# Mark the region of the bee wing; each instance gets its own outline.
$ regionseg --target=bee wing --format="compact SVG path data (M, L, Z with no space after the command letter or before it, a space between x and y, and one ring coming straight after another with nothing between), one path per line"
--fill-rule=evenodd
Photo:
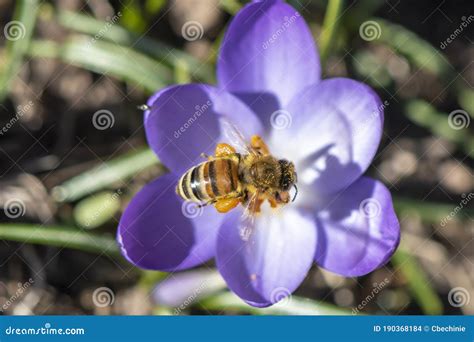
M258 206L259 193L257 190L251 197L248 201L246 205L240 221L239 228L239 234L243 241L248 241L252 235L255 227L255 223Z
M226 138L232 146L236 147L239 152L243 152L247 154L257 154L257 152L252 148L248 142L250 141L240 129L227 117L221 116L219 119L223 129L224 134Z

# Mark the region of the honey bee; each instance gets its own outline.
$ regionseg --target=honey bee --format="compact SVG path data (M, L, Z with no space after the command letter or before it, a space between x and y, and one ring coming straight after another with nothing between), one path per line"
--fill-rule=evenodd
M254 215L258 213L262 204L267 200L273 208L290 203L290 189L295 188L294 200L297 194L297 176L294 164L287 160L274 157L261 137L257 135L252 136L248 144L243 135L232 126L234 137L238 137L238 145L243 148L244 152L239 154L234 146L226 143L217 144L214 156L205 156L208 160L193 167L186 171L179 180L176 189L177 194L185 200L195 202L202 206L213 204L219 213L226 213L240 204L244 205L246 219L252 221Z

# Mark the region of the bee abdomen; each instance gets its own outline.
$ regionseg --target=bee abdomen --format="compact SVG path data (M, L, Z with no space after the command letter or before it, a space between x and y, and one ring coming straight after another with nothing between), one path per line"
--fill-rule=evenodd
M186 200L198 202L205 201L210 199L205 190L203 186L204 185L202 173L204 164L200 164L188 170L180 179L177 186L177 192L179 196Z
M224 196L237 190L239 184L238 177L238 167L236 163L230 159L223 158L205 162L189 169L179 180L176 190L179 196L186 200L198 202L204 202Z

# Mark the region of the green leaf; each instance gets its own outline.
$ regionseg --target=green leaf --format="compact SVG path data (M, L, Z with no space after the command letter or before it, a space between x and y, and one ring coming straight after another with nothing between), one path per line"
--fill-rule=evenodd
M27 243L37 244L75 249L87 252L106 254L116 256L120 255L118 247L114 238L109 236L92 234L87 232L81 231L71 227L57 226L45 226L34 224L0 224L0 240L6 240Z
M440 315L443 311L443 305L435 290L431 286L427 276L424 271L419 265L413 256L399 248L392 257L391 261L397 271L401 272L408 282L408 286L414 298L417 302L424 313L428 315Z
M117 182L123 181L131 177L137 173L147 168L159 164L155 154L150 149L146 148L138 151L134 151L106 162L91 169L77 176L66 181L60 185L56 186L52 191L52 195L56 201L63 202L67 202L76 200L84 196L112 185Z
M159 271L143 270L142 269L141 274L141 275L138 281L138 286L142 287L144 289L149 292L153 290L157 283L164 279L168 276L168 273Z
M458 101L461 106L470 116L470 117L474 119L474 90L470 88L466 87L459 87L458 94Z
M189 64L186 61L182 59L178 59L177 58L175 67L174 74L175 83L180 84L182 84L191 83L192 81L189 68Z
M133 1L129 1L126 5L123 3L119 13L122 13L123 15L120 20L123 25L129 29L137 33L142 34L146 29L147 24L143 18L143 15L141 11L140 5Z
M166 3L166 0L146 0L145 7L145 11L149 14L153 15L158 13L163 7Z
M267 308L258 308L251 306L243 301L234 294L230 292L226 292L203 300L198 303L199 306L207 310L216 310L220 311L225 310L229 312L234 311L240 313L244 313L260 315L348 315L352 313L348 310L339 308L339 307L326 303L303 298L295 296L288 297L279 303Z
M469 156L474 156L474 138L468 131L467 127L458 129L455 129L456 127L446 113L438 112L434 106L423 100L409 100L405 106L405 112L409 119L421 126L431 131L435 135L443 137L460 145ZM468 115L466 113L466 119L469 119Z
M99 227L110 220L120 209L120 200L119 198L122 193L120 189L116 192L105 191L98 193L86 198L78 203L74 208L73 212L73 216L77 225L83 228L90 229Z
M120 79L133 82L143 87L151 93L173 82L172 72L166 67L146 56L131 49L108 42L96 41L92 38L81 37L69 40L62 44L51 41L33 41L28 52L30 56L34 57L53 58L58 58L68 63L102 74L110 74Z
M189 65L189 69L192 70L192 76L202 81L210 83L214 83L214 72L212 68L208 63L202 62L190 55L180 50L145 36L140 36L129 31L117 24L108 27L104 31L104 26L106 23L89 16L68 11L58 11L58 21L65 27L78 32L89 34L94 36L101 32L101 39L110 41L123 46L128 46L149 55L154 58L167 65L176 68L177 61L184 61Z
M341 12L344 6L344 0L329 0L324 19L319 43L320 47L320 54L322 62L324 63L331 52L337 33L338 28L341 21Z
M0 82L0 102L3 101L9 89L9 87L12 81L17 75L23 63L23 58L27 51L30 44L36 21L38 9L38 0L18 0L13 16L13 20L7 23L3 29L3 33L7 39L6 46L6 61L1 69Z
M423 222L438 224L444 219L451 215L455 207L455 205L447 203L439 203L419 200L396 196L394 196L393 199L395 210L402 216L408 214L414 214L419 216ZM474 208L465 208L462 209L467 215L459 215L458 218L470 217L474 217Z
M242 5L236 0L220 0L219 3L222 8L227 12L232 15L235 15L242 7Z

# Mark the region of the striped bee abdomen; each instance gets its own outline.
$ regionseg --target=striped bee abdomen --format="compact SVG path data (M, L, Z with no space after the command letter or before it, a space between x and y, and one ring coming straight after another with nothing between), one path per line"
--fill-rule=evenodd
M225 196L237 191L239 186L238 171L238 163L232 159L228 158L220 158L202 163L189 169L180 179L177 185L176 191L179 196L186 200L198 202L205 202Z

